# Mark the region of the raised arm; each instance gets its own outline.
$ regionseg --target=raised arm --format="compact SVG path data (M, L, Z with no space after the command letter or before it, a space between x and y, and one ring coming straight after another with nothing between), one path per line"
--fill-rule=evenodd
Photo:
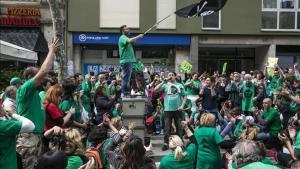
M143 38L144 34L140 34L136 36L128 39L127 42L128 43L133 43L137 41L138 39Z
M53 64L55 55L54 55L56 50L60 44L58 44L58 40L60 40L56 38L54 41L54 42L48 44L49 51L46 58L37 74L33 77L34 83L36 87L40 86L41 80L45 78L51 68Z

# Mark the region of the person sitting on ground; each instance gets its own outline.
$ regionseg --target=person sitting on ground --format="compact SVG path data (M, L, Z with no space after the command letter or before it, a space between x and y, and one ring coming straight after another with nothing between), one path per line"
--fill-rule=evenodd
M238 143L233 149L233 158L231 158L235 161L237 168L242 169L279 169L278 167L267 164L260 162L262 159L261 152L259 146L253 141L249 140L245 140Z
M57 151L53 152L50 152L52 151L44 153L40 158L39 156L38 162L36 168L37 169L66 169L67 165L67 157L65 153L61 151Z
M133 135L129 137L128 136L127 134L126 134L122 136L118 134L118 136L113 138L112 138L110 143L105 150L105 155L109 161L112 166L117 169L129 169L127 168L134 169L156 169L156 166L153 160L149 157L145 156L146 152L146 151L144 147L142 139L138 137ZM122 146L121 147L120 153L115 153L115 149L121 141L124 141L124 145Z
M257 135L257 139L260 140L267 141L273 138L277 138L277 136L281 129L281 125L280 114L277 110L272 107L272 100L269 98L267 98L263 100L263 104L264 110L262 113L257 109L254 110L254 114L259 123L259 124L263 126L262 128L265 128L265 131L259 132Z
M181 138L179 136L175 135L171 135L169 141L169 147L172 151L173 152L168 155L163 157L160 163L159 169L187 169L194 169L195 167L195 162L197 150L196 143L196 141L193 135L193 134L188 127L186 122L182 121L182 125L187 135L191 140L191 142L184 150L183 146L183 142Z

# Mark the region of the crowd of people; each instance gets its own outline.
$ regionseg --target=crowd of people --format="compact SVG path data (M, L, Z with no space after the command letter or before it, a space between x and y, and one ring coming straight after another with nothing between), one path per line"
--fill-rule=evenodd
M173 72L156 72L144 69L141 61L134 65L121 63L122 71L133 68L133 72L117 74L111 69L96 76L92 73L84 75L78 73L71 77L67 77L59 84L56 75L50 72L56 50L59 45L57 40L49 44L49 52L41 68L29 67L24 71L23 80L18 77L12 78L2 97L2 102L0 108L0 168L7 169L94 169L110 168L119 169L151 169L157 167L151 155L151 144L150 135L164 135L164 143L161 151L171 150L170 154L162 158L159 164L160 169L180 168L185 169L210 169L233 168L251 169L255 168L268 169L284 167L300 168L300 76L297 63L293 68L283 70L276 64L273 72L268 71L268 64L263 72L259 70L247 72L229 72L222 74L199 73L187 74L183 77ZM145 106L145 112L138 112L144 115L147 137L141 138L134 134L135 123L123 124L122 99L125 97L144 97L146 101ZM133 41L143 37L139 34ZM124 53L120 47L120 54Z

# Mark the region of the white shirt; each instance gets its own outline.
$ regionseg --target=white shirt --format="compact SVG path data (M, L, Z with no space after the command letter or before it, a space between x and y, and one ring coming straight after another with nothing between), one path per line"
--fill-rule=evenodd
M2 105L5 111L9 110L13 110L13 111L17 112L17 106L16 101L10 98L6 98L3 103L3 105Z

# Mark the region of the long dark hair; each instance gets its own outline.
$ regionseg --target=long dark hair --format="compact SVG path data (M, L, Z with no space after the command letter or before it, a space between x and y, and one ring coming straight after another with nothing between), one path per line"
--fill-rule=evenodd
M76 88L74 81L70 78L68 78L64 80L62 85L64 89L64 94L63 99L69 99L73 98L73 94Z
M132 135L125 143L125 144L122 150L122 155L124 160L124 164L121 169L138 169L143 165L144 161L144 156L146 152L145 148L144 147L142 139L136 136Z
M44 154L38 159L38 163L35 169L65 169L67 166L67 156L64 152L60 151L55 151L57 152L48 152Z

